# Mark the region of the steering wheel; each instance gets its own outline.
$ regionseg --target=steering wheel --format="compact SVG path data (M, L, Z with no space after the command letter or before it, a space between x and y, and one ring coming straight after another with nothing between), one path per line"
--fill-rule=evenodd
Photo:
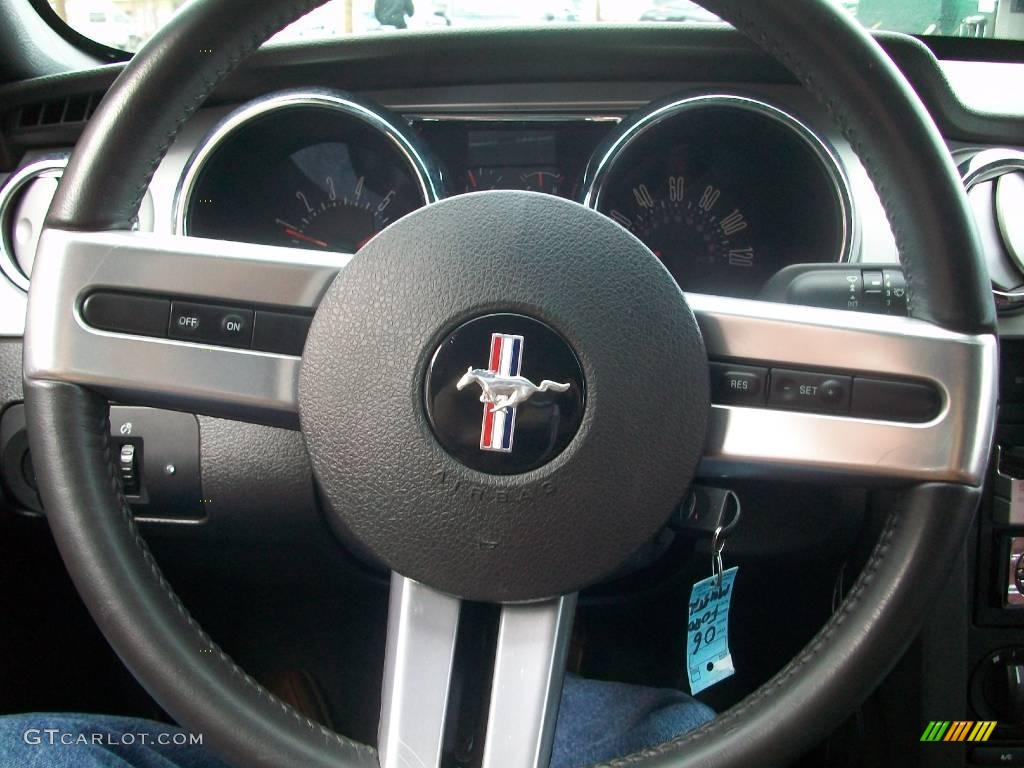
M130 670L169 713L227 759L246 766L438 765L461 599L502 603L483 764L488 768L547 764L576 590L609 574L661 528L695 476L770 476L785 473L821 482L841 477L894 487L892 510L872 556L839 610L803 651L759 690L706 726L615 765L736 767L783 762L815 742L870 693L914 636L943 580L935 576L962 546L980 495L994 428L997 353L993 308L965 195L938 131L909 85L873 40L828 0L706 0L702 2L779 60L825 105L869 171L888 214L906 272L912 318L895 318L683 294L652 253L615 223L575 203L530 193L490 192L447 199L397 221L353 256L130 231L144 189L179 128L224 76L271 35L319 3L214 0L189 4L138 53L112 87L78 144L49 213L31 283L24 363L31 448L50 525L73 580L98 625ZM107 431L110 399L302 429L329 519L393 569L380 732L376 751L317 725L269 694L213 643L176 598L137 531L113 470ZM709 404L708 355L768 367L844 371L858 376L928 381L942 396L941 413L925 424ZM302 358L99 330L84 319L83 301L98 290L158 301L178 298L315 314ZM467 419L478 428L480 403L466 416L445 395L470 368L469 387L481 387L488 352L477 342L494 337L528 357L554 388L543 388L551 440L540 441L523 408L525 464L506 451L456 453L442 437Z

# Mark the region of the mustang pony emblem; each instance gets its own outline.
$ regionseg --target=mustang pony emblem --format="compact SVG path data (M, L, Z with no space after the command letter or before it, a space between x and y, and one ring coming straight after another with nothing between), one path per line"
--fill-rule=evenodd
M533 384L529 379L520 375L524 340L522 336L494 333L491 339L490 369L474 369L471 365L455 386L460 391L473 384L479 385L481 392L480 400L484 405L480 444L481 450L511 452L514 433L517 407L527 401L535 394L549 391L564 392L570 388L570 384L544 380L538 385Z
M457 387L460 391L474 382L482 388L481 402L491 405L490 412L513 408L528 400L532 395L549 391L566 392L571 384L544 380L538 386L523 376L501 376L488 370L470 368L457 383Z

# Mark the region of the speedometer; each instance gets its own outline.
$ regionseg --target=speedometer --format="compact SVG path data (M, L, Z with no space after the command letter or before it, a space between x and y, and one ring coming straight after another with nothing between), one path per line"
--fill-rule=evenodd
M714 96L690 99L657 106L621 126L595 158L585 181L585 202L620 223L644 242L664 263L684 290L752 298L775 272L791 263L835 261L847 258L852 247L850 199L842 172L827 147L792 117L760 102L740 97Z
M189 162L178 196L178 228L183 234L352 253L390 223L439 197L441 180L417 138L402 121L379 108L330 91L280 93L246 106L229 116L203 143Z
M643 181L632 189L632 205L626 205L629 215L615 208L611 212L612 218L632 230L643 240L674 274L694 273L686 282L694 285L719 271L734 267L752 274L756 272L756 253L745 213L735 205L727 190L725 200L721 188L707 183L687 197L687 176L679 174L656 180L654 193Z

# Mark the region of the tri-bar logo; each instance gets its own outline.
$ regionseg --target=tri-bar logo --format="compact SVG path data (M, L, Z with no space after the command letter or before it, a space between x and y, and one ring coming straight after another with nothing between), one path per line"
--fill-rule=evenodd
M565 392L570 389L571 383L562 383L545 379L538 385L520 375L524 338L520 335L493 333L488 369L474 369L471 365L455 386L460 391L475 384L481 391L480 400L484 405L480 444L481 450L508 453L512 451L516 417L518 406L525 403L537 394L550 392Z
M988 741L997 724L997 721L930 721L920 739L921 742L935 742L939 741L954 742L981 742Z
M497 408L491 397L484 399L480 446L481 450L504 452L511 452L514 437L517 408L512 407ZM518 377L521 373L524 336L494 333L492 335L488 370L499 377L506 378Z

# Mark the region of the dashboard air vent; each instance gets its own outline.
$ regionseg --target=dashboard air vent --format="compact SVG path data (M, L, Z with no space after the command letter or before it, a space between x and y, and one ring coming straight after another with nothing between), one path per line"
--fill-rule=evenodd
M979 229L997 308L1002 314L1024 310L1024 191L1024 153L1013 149L994 148L958 156L960 173Z
M17 115L16 124L19 129L28 129L68 124L84 123L91 116L102 97L102 92L74 95L63 98L28 104L21 107Z

